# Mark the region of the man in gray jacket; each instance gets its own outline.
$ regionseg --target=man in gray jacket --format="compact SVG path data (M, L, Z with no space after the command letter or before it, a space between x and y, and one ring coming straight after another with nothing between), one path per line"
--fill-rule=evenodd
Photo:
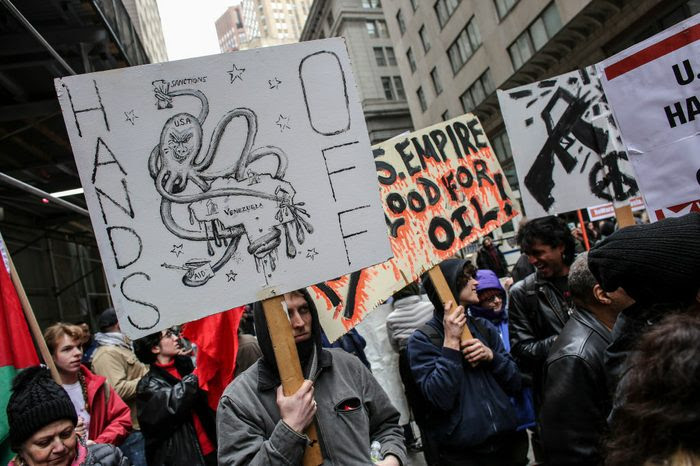
M380 443L381 465L406 465L406 454L402 430L398 424L399 414L370 372L359 359L338 349L325 349L321 347L320 325L315 307L306 290L285 294L285 299L300 360L306 381L296 393L288 397L283 395L270 337L261 305L256 303L254 310L256 330L263 357L233 381L225 390L217 410L218 460L220 465L236 465L301 464L303 453L308 441L303 431L316 418L321 446L325 465L350 465L371 464L370 445L375 441Z

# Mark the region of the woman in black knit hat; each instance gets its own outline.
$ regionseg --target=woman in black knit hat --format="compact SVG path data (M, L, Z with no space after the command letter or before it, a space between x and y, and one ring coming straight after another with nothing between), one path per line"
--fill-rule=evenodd
M116 447L106 444L97 444L87 447L84 439L76 433L77 415L70 398L63 388L52 380L47 369L38 366L28 368L18 374L13 381L12 392L7 407L7 414L10 431L10 446L17 455L10 461L9 466L30 466L48 464L56 466L71 466L100 464L104 466L126 466L130 464Z

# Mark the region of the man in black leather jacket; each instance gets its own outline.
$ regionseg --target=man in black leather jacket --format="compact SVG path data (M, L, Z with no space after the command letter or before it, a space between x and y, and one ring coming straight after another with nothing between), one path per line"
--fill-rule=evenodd
M603 461L601 442L607 428L606 419L611 407L611 401L606 386L604 359L605 349L611 341L611 331L618 314L634 302L622 289L609 292L604 292L587 266L588 253L580 254L570 268L568 279L570 292L577 307L553 345L546 363L543 399L540 416L541 439L547 463L555 465L600 465Z
M199 388L197 375L193 374L194 367L190 357L179 355L179 335L169 329L135 340L135 353L143 363L150 364L150 370L140 381L137 388L137 406L139 423L146 442L146 455L148 464L152 466L183 464L197 466L216 465L216 437L215 414L208 406L206 393Z

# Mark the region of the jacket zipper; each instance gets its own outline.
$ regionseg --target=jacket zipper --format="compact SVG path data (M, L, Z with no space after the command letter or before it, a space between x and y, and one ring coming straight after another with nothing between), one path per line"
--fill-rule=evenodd
M544 285L540 285L539 290L544 296L553 311L555 315L562 325L565 325L565 321L563 320L561 315L560 315L563 310L559 307L561 306L555 306L552 302L547 294L544 289ZM565 301L565 299L562 295L562 299L564 299Z

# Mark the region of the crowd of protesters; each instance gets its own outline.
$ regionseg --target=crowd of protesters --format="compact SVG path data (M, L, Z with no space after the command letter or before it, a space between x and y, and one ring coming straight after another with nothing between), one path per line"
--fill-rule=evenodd
M60 376L59 385L42 366L25 369L15 378L7 409L11 446L16 454L10 465L188 465L301 464L305 449L311 442L305 431L315 423L325 464L352 465L358 464L409 465L409 453L421 450L428 465L581 465L700 465L700 213L679 217L617 229L608 222L574 228L555 216L523 222L516 236L522 255L512 269L491 237L483 240L475 262L455 257L439 265L455 300L443 302L428 277L405 288L388 301L393 309L385 320L389 343L398 354L399 374L418 434L408 425L399 425L399 411L372 373L383 369L371 366L364 352L366 342L356 329L333 344L324 336L314 303L306 290L285 294L284 299L305 381L295 393L284 393L262 304L253 304L241 322L235 376L213 412L177 328L166 329L131 342L121 331L114 309L106 309L98 318L99 333L92 335L87 323L57 323L45 329L44 339ZM592 249L582 253L582 242Z

